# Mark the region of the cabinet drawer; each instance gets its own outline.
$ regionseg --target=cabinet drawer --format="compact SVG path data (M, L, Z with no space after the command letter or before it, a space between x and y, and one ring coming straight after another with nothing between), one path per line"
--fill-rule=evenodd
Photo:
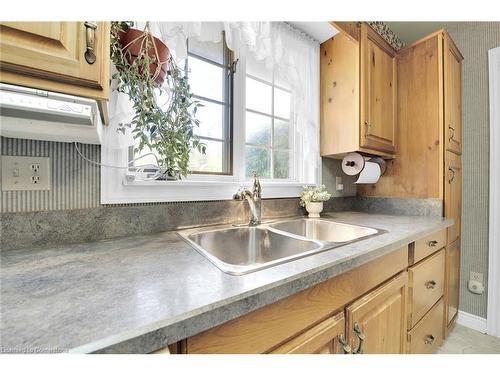
M416 263L430 255L440 249L446 245L446 229L444 229L439 231L420 239L415 242L414 253L414 263Z
M445 249L443 249L429 258L409 268L409 299L410 306L408 320L408 327L412 328L443 295L444 291L445 265Z
M408 334L408 352L412 354L429 354L435 352L443 342L443 313L444 305L442 297L439 301L428 313Z

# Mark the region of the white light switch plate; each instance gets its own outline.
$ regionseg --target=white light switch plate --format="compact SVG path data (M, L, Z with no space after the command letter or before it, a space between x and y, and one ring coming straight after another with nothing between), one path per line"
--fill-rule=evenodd
M1 183L2 187L2 191L45 190L50 190L50 158L44 157L5 156L2 156L2 179Z

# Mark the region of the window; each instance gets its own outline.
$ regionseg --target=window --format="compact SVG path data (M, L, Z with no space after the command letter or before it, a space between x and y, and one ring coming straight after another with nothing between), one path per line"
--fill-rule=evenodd
M201 104L197 111L197 117L200 121L200 125L194 129L195 133L206 146L206 153L202 154L193 150L190 157L190 171L195 174L231 175L232 169L232 55L223 38L219 43L192 41L188 41L188 57L184 62L184 66L193 95ZM151 155L140 159L136 164L155 164L155 158ZM129 161L151 151L145 148L141 154L134 154L131 146Z
M245 176L249 177L255 170L262 178L277 179L289 179L293 177L291 145L293 145L293 125L291 121L291 91L277 85L274 72L266 74L262 74L258 77L247 73L246 78L245 164ZM251 70L252 61L247 66L247 72Z
M132 175L125 178L122 170L113 168L102 168L102 203L156 202L225 199L231 199L238 187L250 184L252 171L256 171L261 179L264 198L277 197L298 197L304 184L317 183L320 175L319 132L319 50L308 45L302 49L293 50L297 59L304 62L298 71L288 69L284 62L277 68L286 70L287 74L299 74L307 80L305 84L301 83L301 92L297 92L283 76L283 72L269 68L263 60L257 60L243 49L233 53L227 48L225 41L214 43L190 39L187 46L187 58L184 62L193 94L203 105L196 113L201 125L194 131L207 146L206 156L193 151L190 162L191 175L179 181L141 181ZM102 162L112 165L123 165L134 157L133 153L122 152L121 147L115 147L113 141L110 147L102 147ZM155 161L145 158L137 161L137 165ZM114 131L109 131L109 139L114 141Z
M200 127L195 129L195 133L207 147L205 155L198 152L193 152L190 161L190 168L193 173L231 174L232 170L232 55L223 39L220 43L206 42L200 42L196 40L188 41L188 57L186 61L186 70L188 74L188 78L194 97L200 101L202 105L198 110L197 117L200 121Z

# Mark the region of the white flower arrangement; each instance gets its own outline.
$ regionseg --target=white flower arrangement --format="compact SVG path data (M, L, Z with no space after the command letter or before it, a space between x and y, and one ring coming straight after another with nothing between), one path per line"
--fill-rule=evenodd
M322 202L327 201L331 198L331 194L327 190L325 185L318 186L304 186L304 189L301 195L300 202L301 207L305 207L307 203L314 202Z

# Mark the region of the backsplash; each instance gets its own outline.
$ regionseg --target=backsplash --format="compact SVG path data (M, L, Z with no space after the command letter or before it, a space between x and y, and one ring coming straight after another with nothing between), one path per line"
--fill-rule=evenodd
M52 189L48 191L16 192L2 192L1 245L2 249L75 243L174 230L189 226L219 224L247 221L250 215L248 203L232 200L110 205L100 205L100 168L82 160L71 143L64 143L28 140L1 137L1 155L38 156L51 158ZM325 205L324 211L329 212L354 210L386 214L415 215L441 215L442 203L423 199L410 201L400 200L356 197L355 178L343 174L340 160L324 158L322 164L323 181L333 196ZM264 199L262 215L264 219L301 215L306 212L299 206L298 198ZM100 161L100 145L82 145L83 152L95 161ZM335 176L342 176L344 187L342 191L335 191Z
M24 212L94 208L100 206L100 168L87 162L80 157L71 143L40 141L1 137L1 155L50 157L51 167L51 190L43 191L1 191L1 212ZM100 161L100 145L81 144L81 151L92 160Z
M1 213L83 209L101 207L100 200L100 167L89 163L79 156L73 144L61 142L53 142L0 137L1 154L12 156L28 156L51 157L51 191L1 191ZM323 181L334 197L351 196L357 195L353 177L344 175L341 169L341 160L323 158L322 169ZM100 145L81 144L81 150L89 159L100 162ZM344 191L335 191L335 176L343 176ZM134 206L138 204L128 204Z

